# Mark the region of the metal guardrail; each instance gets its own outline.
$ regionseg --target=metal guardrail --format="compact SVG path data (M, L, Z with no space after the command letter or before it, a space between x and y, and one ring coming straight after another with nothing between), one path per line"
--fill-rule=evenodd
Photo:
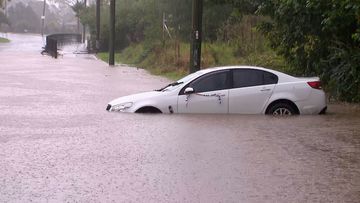
M77 43L81 43L81 34L51 34L53 35L49 35L46 37L46 41L45 50L41 53L45 52L52 56L52 57L57 58L58 56L58 46L60 46Z

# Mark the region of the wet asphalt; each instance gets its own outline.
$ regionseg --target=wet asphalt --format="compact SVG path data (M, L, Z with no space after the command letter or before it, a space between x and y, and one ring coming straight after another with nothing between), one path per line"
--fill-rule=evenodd
M110 113L105 111L107 102L120 96L156 89L168 83L167 79L151 75L141 69L123 66L109 67L91 55L74 55L70 50L57 60L40 55L43 39L35 35L25 35L7 34L13 42L0 45L0 202L355 202L360 201L360 110L351 106L329 105L329 114L322 116L299 116L288 118L277 118L259 115L255 116L237 115L149 115ZM71 49L80 49L77 45Z

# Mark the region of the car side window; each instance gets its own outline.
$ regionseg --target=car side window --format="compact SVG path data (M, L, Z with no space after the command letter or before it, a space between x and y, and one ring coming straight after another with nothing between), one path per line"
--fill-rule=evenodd
M264 85L273 84L277 84L278 82L278 76L277 76L274 74L269 72L263 71L264 75Z
M233 73L233 87L236 88L248 87L253 86L262 85L263 83L263 76L261 72L256 70L244 69L240 70L234 70Z
M220 90L226 89L228 88L227 81L228 71L224 71L222 72L212 73L199 78L192 82L191 82L189 86L193 88L195 92L199 93L202 92L206 92Z
M278 77L275 75L266 71L249 69L242 69L238 70L233 70L233 88L238 88L256 86L270 84L276 84L278 81Z

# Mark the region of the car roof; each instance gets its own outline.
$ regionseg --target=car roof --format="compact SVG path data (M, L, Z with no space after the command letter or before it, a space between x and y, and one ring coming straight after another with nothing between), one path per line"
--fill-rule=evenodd
M224 70L235 69L249 69L266 71L274 74L277 75L282 82L296 80L296 78L287 74L274 70L261 67L251 66L222 66L220 67L215 67L203 69L199 71L198 72L202 74L210 73L211 72Z
M267 71L272 72L275 70L260 67L252 66L222 66L220 67L213 67L200 70L201 72L206 73L220 70L235 69L254 69ZM277 72L279 71L274 71Z

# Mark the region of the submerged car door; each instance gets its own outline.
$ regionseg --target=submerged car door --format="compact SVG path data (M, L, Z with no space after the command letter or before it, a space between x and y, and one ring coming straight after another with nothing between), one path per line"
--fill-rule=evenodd
M179 94L178 99L178 112L181 113L228 113L228 90L230 83L230 70L225 70L223 71L218 71L206 74L198 78L191 82L182 89ZM194 92L190 94L185 94L184 92L187 87L193 88Z
M278 81L278 77L276 75L269 72L255 69L233 69L232 74L233 78L232 85L232 89L229 90L229 113L252 114L260 114L264 110L265 106L273 92L274 88Z

